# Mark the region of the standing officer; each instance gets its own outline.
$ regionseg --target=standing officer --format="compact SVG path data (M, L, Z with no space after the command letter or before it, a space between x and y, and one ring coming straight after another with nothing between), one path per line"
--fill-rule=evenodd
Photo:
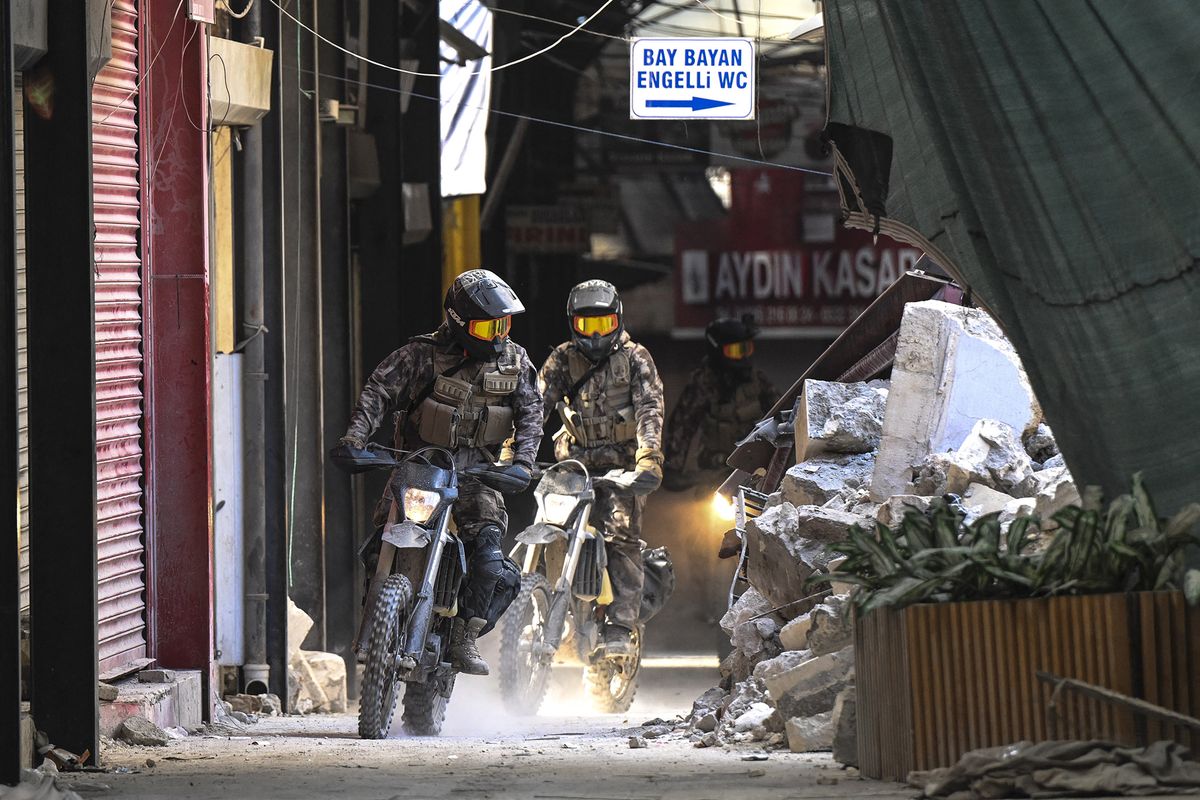
M766 375L753 367L754 340L759 331L751 316L740 319L720 318L709 324L705 332L707 351L700 368L693 372L668 420L666 446L666 488L677 491L688 488L692 484L684 475L693 439L699 434L697 466L701 471L722 469L736 444L769 411L780 395Z
M511 288L492 271L476 268L457 277L444 298L445 321L433 333L415 337L387 357L376 369L363 389L341 444L362 449L389 412L395 415L394 447L409 450L432 445L449 449L460 472L459 493L452 515L467 549L468 565L449 651L455 668L468 675L488 675L488 666L477 649L476 639L486 627L490 628L507 604L495 598L507 592L511 603L515 586L508 585L500 543L508 521L502 494L461 473L468 467L496 462L499 448L512 437L513 464L502 469L515 483L528 485L542 433L542 399L536 385L534 368L524 349L509 338L512 316L526 310ZM375 511L377 538L393 502L389 486Z
M547 419L552 410L558 410L563 426L554 436L556 459L577 458L595 475L615 468L637 472L629 489L598 485L592 519L608 540L608 568L615 597L607 609L605 648L610 655L628 655L631 645L630 635L638 621L644 580L640 535L645 496L655 490L662 480L661 442L664 410L663 387L648 349L634 342L623 328L622 305L614 285L602 280L588 280L571 289L566 311L572 339L553 349L538 377Z

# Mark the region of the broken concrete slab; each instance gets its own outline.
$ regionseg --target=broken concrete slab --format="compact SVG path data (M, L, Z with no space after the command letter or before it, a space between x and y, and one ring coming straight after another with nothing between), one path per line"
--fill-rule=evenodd
M812 458L797 464L788 469L781 483L780 492L784 500L796 506L809 505L822 505L834 498L860 488L868 488L875 468L875 454L872 452L854 455L828 455Z
M1035 513L1036 502L1035 498L1018 498L1007 504L1001 513L999 519L1002 529L1007 530L1007 526L1020 517L1029 516Z
M750 583L785 622L807 611L818 600L814 598L807 604L799 602L812 594L805 586L806 579L815 572L826 572L828 563L836 556L826 549L825 543L846 539L850 526L863 520L852 514L814 506L795 507L785 502L768 510L747 524L747 570Z
M810 612L812 623L807 639L807 648L816 656L835 653L853 645L854 636L853 623L850 609L849 596L835 594L826 598Z
M797 617L786 624L779 631L780 642L786 651L798 651L806 648L808 633L812 626L811 612Z
M102 681L98 683L98 694L100 702L111 702L117 700L119 693L119 689L115 686Z
M832 712L832 723L834 730L832 746L834 759L845 766L858 767L857 739L856 690L852 683L839 693Z
M846 383L812 380L806 380L795 406L796 432L796 449L798 460L805 461L821 453L871 453L879 447L888 390L870 386L865 383Z
M905 491L912 466L921 462L928 454L958 450L978 420L994 418L1021 432L1038 424L1042 415L1017 354L987 312L935 301L907 304L899 333L880 446L871 487L872 497L877 503Z
M1001 492L979 483L971 483L962 496L962 505L967 511L967 522L992 513L1002 513L1011 504L1019 500L1011 495Z
M343 713L347 707L346 668L344 659L337 654L302 650L290 661L289 668L296 674L299 690L296 701L297 706L306 705L305 700L311 701L311 711L315 713Z
M137 715L126 718L123 722L118 733L118 737L130 744L138 746L164 746L168 744L171 738L167 732L146 718Z
M836 652L808 658L778 670L764 671L761 681L769 694L786 718L805 715L801 712L792 712L783 708L784 700L792 695L799 702L835 687L824 708L816 708L810 714L831 709L837 693L842 689L852 672L854 663L853 647Z
M1043 422L1035 428L1025 431L1022 438L1025 449L1032 461L1041 464L1058 454L1059 450L1051 428Z
M1068 470L1064 466L1048 470L1044 470L1036 474L1034 479L1038 487L1034 511L1044 522L1049 521L1054 514L1069 505L1082 503L1080 494Z
M935 497L906 494L900 494L887 498L878 508L876 515L877 520L890 528L894 528L898 526L907 512L912 511L923 514L927 511Z
M720 621L721 628L729 635L731 642L736 649L748 657L755 657L764 650L763 630L758 623L767 618L772 607L771 603L752 585L746 592L742 594ZM771 619L771 625L777 624Z
M757 728L764 728L769 718L774 714L775 710L772 706L765 702L755 702L732 722L735 732L744 732L753 731Z
M1027 496L1026 482L1033 473L1032 463L1022 444L1019 432L1006 422L992 419L983 419L976 422L967 437L957 451L958 458L967 464L971 474L982 476L980 483L1016 496Z
M785 733L790 751L797 753L830 751L834 746L835 731L831 712L825 712L808 717L797 717L789 719L785 725Z
M203 707L203 687L200 672L191 670L175 670L175 680L170 683L141 683L132 677L115 684L119 693L116 700L99 704L99 725L101 734L115 738L124 720L132 716L140 716L153 722L164 729L180 727L187 729L197 727L202 723Z
M1061 453L1050 458L1043 463L1042 468L1044 470L1061 467L1065 469L1066 465L1065 460Z

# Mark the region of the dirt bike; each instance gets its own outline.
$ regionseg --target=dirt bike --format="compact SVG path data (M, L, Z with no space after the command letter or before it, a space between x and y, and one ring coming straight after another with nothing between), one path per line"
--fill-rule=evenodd
M452 507L458 496L459 474L450 451L433 447L406 452L370 445L364 450L341 445L330 453L335 464L351 472L390 469L389 486L395 499L382 532L377 564L367 593L363 616L355 641L355 653L365 666L360 688L359 735L367 739L385 739L393 722L399 686L404 684L402 725L409 735L439 735L457 675L448 656L452 626L467 566L463 543L449 527ZM513 491L502 475L488 473L488 464L465 472L499 491Z
M576 460L564 460L545 469L534 493L538 510L535 522L520 534L510 557L523 565L520 592L501 622L500 681L504 703L512 713L535 714L543 701L556 656L567 662L576 661L584 665L584 686L595 709L617 714L628 710L636 693L646 622L664 604L674 585L666 548L643 552L650 602L644 597L641 618L632 635L629 655L609 656L602 646L606 607L612 599L604 538L588 521L595 499L593 480L584 464ZM596 478L595 482L627 487L634 473L617 470Z

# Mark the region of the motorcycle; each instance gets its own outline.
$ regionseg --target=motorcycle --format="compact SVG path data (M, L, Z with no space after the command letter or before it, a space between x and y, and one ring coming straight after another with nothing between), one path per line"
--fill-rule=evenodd
M536 714L546 694L552 666L556 657L584 664L584 686L594 707L601 712L622 713L631 706L637 687L646 622L664 605L675 584L667 549L643 550L646 583L639 622L632 633L629 655L607 655L602 642L606 608L613 598L603 535L588 523L595 500L594 483L628 487L634 473L615 470L593 480L585 465L573 458L546 467L534 492L538 510L535 522L520 534L509 557L523 565L520 592L501 622L500 685L505 706L515 714Z
M449 526L453 506L458 497L459 474L450 451L432 446L408 452L373 445L360 449L340 445L330 453L335 464L353 473L390 469L389 485L394 499L382 533L378 559L366 598L363 616L355 641L355 653L365 668L360 686L359 735L366 739L385 739L393 722L399 687L404 684L402 726L411 735L432 736L440 733L457 674L448 657L452 626L467 565L464 544ZM515 490L504 477L485 465L464 471L500 492Z

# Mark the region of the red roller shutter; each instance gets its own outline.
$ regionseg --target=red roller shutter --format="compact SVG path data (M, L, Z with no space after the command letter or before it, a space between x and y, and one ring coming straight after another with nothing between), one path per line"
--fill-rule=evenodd
M138 93L138 10L133 0L116 0L112 8L112 59L98 75L93 88L93 151L96 278L95 282L99 657L101 671L146 656L144 507L142 465L143 409L142 270L140 242L141 208L139 164Z

